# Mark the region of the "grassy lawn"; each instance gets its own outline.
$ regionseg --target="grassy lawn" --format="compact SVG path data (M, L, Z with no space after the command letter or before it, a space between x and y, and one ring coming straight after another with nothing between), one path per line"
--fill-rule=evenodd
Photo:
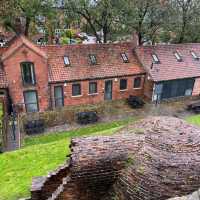
M127 124L130 121L134 121L134 118L129 120L98 124L76 130L60 133L50 134L33 137L26 138L22 149L14 152L6 153L0 155L0 200L15 200L20 198L29 196L30 185L32 181L32 177L37 176L47 175L48 172L55 169L66 160L66 155L70 153L69 147L71 136L75 137L97 135L110 135L115 133L115 131Z
M1 151L2 143L2 132L1 127L2 129L2 124L3 110L3 106L1 102L0 105L0 149Z
M192 124L200 126L200 115L192 115L194 116L189 116L191 117L186 118L186 121Z

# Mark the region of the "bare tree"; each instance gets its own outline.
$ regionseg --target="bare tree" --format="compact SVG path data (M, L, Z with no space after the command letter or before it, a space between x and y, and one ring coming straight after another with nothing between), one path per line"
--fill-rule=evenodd
M139 42L140 45L142 45L144 41L150 40L153 42L155 38L155 36L161 25L164 19L165 9L166 8L161 1L157 0L125 0L125 5L123 9L122 19L124 24L125 24L125 31L129 32L130 33L134 31L138 34Z
M198 0L170 0L169 3L169 21L168 21L171 31L175 32L177 37L177 42L180 43L184 42L188 36L189 37L190 37L189 30L196 25L199 24L199 17L200 5L200 1Z
M118 0L112 1L114 0L92 0L94 1L88 0L66 0L65 3L65 7L67 16L72 16L76 15L81 18L83 22L85 21L90 28L99 43L106 43L108 40L109 33L111 36L111 30L117 26L119 20L119 14L118 10L120 6L122 1ZM103 42L98 32L100 31L104 32L103 33Z

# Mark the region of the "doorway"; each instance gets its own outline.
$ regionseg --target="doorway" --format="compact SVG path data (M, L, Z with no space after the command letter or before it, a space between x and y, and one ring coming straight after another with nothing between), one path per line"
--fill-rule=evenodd
M111 80L106 80L105 83L105 90L104 99L107 100L112 100L112 95L113 81Z

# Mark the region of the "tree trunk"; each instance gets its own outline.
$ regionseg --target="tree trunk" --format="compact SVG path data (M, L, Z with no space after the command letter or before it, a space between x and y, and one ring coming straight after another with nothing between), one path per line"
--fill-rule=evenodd
M103 30L103 43L107 43L107 36L108 32L107 29L108 31L107 27L104 27Z
M26 22L25 27L24 35L28 37L29 33L29 31L31 20L30 18L26 18Z
M183 43L185 36L186 22L184 22L182 26L182 29L180 34L179 43Z
M140 32L138 32L138 43L140 47L143 43L142 40L142 33Z

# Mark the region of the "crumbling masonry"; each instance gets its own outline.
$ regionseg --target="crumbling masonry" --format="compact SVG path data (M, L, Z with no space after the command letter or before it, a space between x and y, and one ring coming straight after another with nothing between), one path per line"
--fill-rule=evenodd
M32 187L31 196L32 200L104 200L163 200L174 197L186 195L192 193L200 188L200 130L197 128L181 120L175 118L159 117L144 120L120 130L118 134L111 136L98 137L80 138L73 139L71 143L71 155L69 161L64 165L46 177L34 178Z

